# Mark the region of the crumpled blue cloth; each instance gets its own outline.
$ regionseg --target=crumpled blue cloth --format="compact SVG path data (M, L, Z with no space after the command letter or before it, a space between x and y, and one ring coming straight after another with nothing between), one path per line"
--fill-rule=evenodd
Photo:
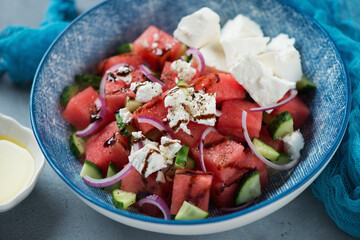
M323 201L326 209L329 215L341 229L355 237L360 238L360 1L356 0L324 0L320 1L306 0L301 1L289 0L292 5L303 10L317 20L326 30L330 35L336 44L344 61L350 78L352 90L352 98L350 118L348 128L343 140L338 150L333 158L320 176L315 181L312 185L312 190L314 194L319 200Z
M44 22L40 25L38 29L22 26L10 26L0 32L0 75L7 72L12 80L17 83L31 82L33 78L39 63L47 49L52 42L67 25L73 19L77 16L77 13L74 0L51 0L45 18Z

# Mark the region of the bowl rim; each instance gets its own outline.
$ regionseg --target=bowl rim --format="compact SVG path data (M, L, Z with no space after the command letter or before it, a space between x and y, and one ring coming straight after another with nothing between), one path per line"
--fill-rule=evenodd
M190 225L200 225L225 221L234 219L260 209L266 206L276 202L289 195L290 195L310 181L322 168L325 165L329 162L339 146L345 134L347 126L349 121L351 105L351 86L348 73L344 62L334 41L325 29L312 17L296 6L283 0L271 0L276 1L283 5L289 6L292 10L298 13L311 22L318 28L319 33L329 40L329 44L333 47L336 56L339 62L341 72L345 73L345 78L347 86L348 95L346 99L346 114L341 124L341 128L338 136L329 150L321 162L302 180L291 188L284 191L278 195L267 200L240 211L216 217L199 220L191 220L177 221L161 219L138 214L112 208L103 203L93 199L84 193L62 173L46 149L39 135L33 112L34 104L33 100L34 96L34 90L37 83L36 79L38 78L44 64L49 56L52 49L65 34L71 28L86 15L110 1L111 0L105 0L79 15L60 33L47 50L42 59L37 69L31 89L30 100L30 118L33 131L37 141L47 161L53 169L69 187L84 199L97 206L114 213L133 219L157 224L185 226Z
M30 150L31 149L26 148L26 150L30 152L34 160L34 170L33 175L30 181L27 186L26 186L21 190L14 196L6 202L0 204L0 213L7 211L18 205L20 203L31 193L36 184L39 177L42 172L45 165L45 159L42 154L38 156L34 156L35 153ZM4 114L0 113L0 122L8 121L10 125L14 126L17 130L26 135L30 136L31 142L35 144L37 151L41 153L40 148L37 147L36 143L36 139L34 136L33 131L29 128L22 125L16 120L13 118ZM23 144L21 140L11 137L11 138Z

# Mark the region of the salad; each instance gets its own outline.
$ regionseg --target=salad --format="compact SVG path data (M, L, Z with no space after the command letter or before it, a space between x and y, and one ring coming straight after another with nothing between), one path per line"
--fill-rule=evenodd
M300 151L304 146L304 139L299 129L306 123L310 110L297 94L315 90L315 86L303 76L300 55L294 46L296 40L283 33L271 39L264 36L258 24L240 14L220 28L220 17L209 8L203 8L181 19L173 36L153 26L149 26L134 42L121 45L117 55L104 60L97 65L97 75L75 75L75 85L65 87L60 97L64 117L76 130L70 135L69 146L73 154L83 165L80 176L89 187L97 187L112 192L114 207L124 209L133 206L151 216L180 220L193 220L209 217L209 202L224 212L235 212L250 206L268 185L270 175L295 167L301 159Z

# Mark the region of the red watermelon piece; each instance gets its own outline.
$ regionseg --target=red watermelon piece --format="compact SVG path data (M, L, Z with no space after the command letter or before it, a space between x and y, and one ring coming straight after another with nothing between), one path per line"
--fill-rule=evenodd
M226 74L227 72L220 70L216 69L215 67L205 66L204 73L203 71L203 76L205 76L212 73L222 73Z
M170 206L172 190L172 183L168 181L164 183L156 182L157 173L153 173L147 178L143 177L134 167L131 172L122 179L121 186L121 190L129 192L136 193L137 195L137 200L138 200L149 195L155 194L162 198L166 203ZM145 204L140 207L136 204L134 205L145 213L151 216L158 217L162 217L162 212L157 208L152 205Z
M144 61L149 64L150 68L155 71L160 72L164 65L166 61L172 61L176 59L180 56L182 47L182 43L177 40L172 36L165 32L159 29L154 26L149 26L133 43L134 51L140 55Z
M131 97L135 98L136 94L130 90L130 84L126 84L125 81L121 80L115 81L111 81L107 80L105 85L105 89L106 101L109 111L113 113L119 109L123 107L124 107L126 100L127 97ZM143 82L147 79L146 78L140 70L135 70L130 73L132 78L132 82Z
M97 112L95 103L94 105L95 100L100 96L92 87L88 87L88 88L78 93L77 95L70 99L69 103L67 104L66 108L62 114L64 118L78 130L85 129L90 123L91 119L91 115ZM99 130L106 125L115 118L111 111L107 107L107 112L99 128Z
M201 209L208 212L208 208L210 196L210 192L213 176L209 173L204 173L200 171L193 171L185 169L178 169L175 174L173 185L172 199L170 212L172 215L176 215L184 201L188 201Z
M211 93L212 94L216 93L216 103L218 104L224 101L228 100L241 99L245 99L245 90L235 79L231 74L213 73L193 80L189 83L195 85L195 90L203 90L207 93Z
M296 96L295 98L288 103L284 105L274 109L270 115L273 119L276 115L285 111L288 111L291 115L293 119L294 123L294 128L295 130L301 128L306 122L310 114L310 110L307 105L303 102L299 96ZM287 93L281 101L282 101L289 97L290 93Z
M124 165L128 163L128 157L130 153L129 151L128 138L125 138L120 134L119 129L115 121L108 125L96 134L90 137L87 141L85 155L85 159L94 163L100 168L105 177L110 163L110 161L114 163L118 169L122 169Z
M144 135L154 130L156 128L149 124L143 123L138 123L137 118L139 116L147 116L152 117L161 121L167 116L167 107L166 109L164 105L163 98L160 96L153 98L153 99L137 109L134 113L134 123L137 129L141 130L142 131Z
M191 121L187 124L187 128L190 130L191 134L190 135L186 133L181 129L179 129L179 131L175 133L174 134L175 138L180 140L183 145L186 145L190 147L190 148L194 147L198 145L202 134L205 130L205 129L209 127L209 126L201 124L196 123L196 122Z
M225 138L217 144L209 144L209 148L206 148L206 144L204 144L204 159L206 170L213 173L216 178L227 184L239 178L239 174L242 174L243 163L245 159L244 148L242 145L234 141L229 140ZM200 157L198 147L196 147L191 149L191 155L195 158L197 167L200 167ZM209 133L212 134L217 134L215 133Z
M234 195L238 186L238 180L233 182L226 185L223 181L214 178L211 190L211 200L217 208L229 208L234 207ZM245 172L246 174L246 170L244 170L240 175L242 176Z
M218 118L217 130L225 136L229 136L233 137L237 141L246 142L244 137L243 132L241 121L242 117L242 111L244 110L248 112L247 117L247 122L246 120L248 132L251 139L254 137L259 137L262 121L262 112L250 112L249 109L252 108L259 107L257 104L246 100L227 100L229 101L224 101L221 109L222 115Z
M143 63L143 61L140 55L136 53L132 52L128 53L126 53L114 56L106 59L101 62L97 65L97 71L100 75L104 75L105 73L108 69L116 64L121 63L127 63L131 65L136 68L138 68L139 65Z

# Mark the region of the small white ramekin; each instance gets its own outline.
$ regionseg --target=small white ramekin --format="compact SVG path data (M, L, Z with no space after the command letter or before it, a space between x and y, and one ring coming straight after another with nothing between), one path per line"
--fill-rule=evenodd
M39 147L34 136L33 132L28 128L22 126L15 120L7 116L0 114L0 135L4 135L10 138L15 140L20 143L27 148L30 152L34 159L35 166L34 167L34 173L31 180L29 184L16 195L11 199L5 203L0 203L0 212L4 212L14 207L27 197L31 193L43 169L45 164L45 160Z

